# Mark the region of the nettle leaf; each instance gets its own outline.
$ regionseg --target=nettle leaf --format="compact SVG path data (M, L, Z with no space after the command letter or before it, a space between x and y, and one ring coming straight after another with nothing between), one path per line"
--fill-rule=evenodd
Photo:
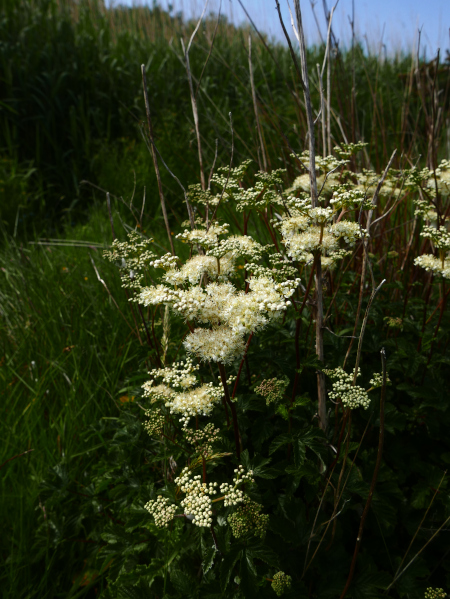
M359 573L356 575L352 585L352 596L356 599L379 599L382 591L388 587L392 579L390 575L385 572L378 571L374 565L365 565L361 567Z
M264 415L257 418L254 422L251 429L251 437L253 442L258 449L262 444L265 441L273 435L273 424L265 413Z
M125 532L132 533L135 529L143 527L148 523L149 518L149 514L147 510L143 507L134 505L130 509L127 515L129 514L126 524L125 528Z
M117 595L116 595L118 599L143 599L148 595L148 591L140 588L136 588L131 586L121 586L117 588Z
M321 477L321 475L317 465L310 460L306 460L302 465L298 467L294 465L288 466L286 468L286 473L294 476L300 481L304 476L311 485L316 484ZM321 468L322 470L322 463Z
M241 454L241 459L242 463L247 470L252 470L254 475L254 476L268 479L275 478L279 475L279 472L276 470L268 468L264 468L265 465L271 462L271 458L264 458L256 453L253 458L250 459L249 455L248 450L243 451Z
M289 412L287 407L281 404L279 406L278 404L275 408L276 413L282 417L283 419L287 421L289 418Z
M308 394L303 394L305 395L295 397L294 404L293 404L295 408L298 407L302 407L310 404L311 403L311 399Z
M395 386L399 390L405 391L409 395L413 398L417 399L418 398L428 400L432 402L431 405L437 404L437 398L439 398L439 393L435 388L428 386L417 386L406 383L401 383Z
M241 410L245 413L247 411L251 411L266 412L266 406L263 398L256 396L249 395L239 398L239 406Z
M420 509L428 507L432 494L432 490L429 483L425 481L421 481L413 487L413 493L410 501L412 506L417 509Z
M205 574L211 569L214 564L214 560L217 552L216 548L211 538L207 539L205 535L202 535L201 540L202 564L203 574ZM209 545L208 540L210 543Z
M228 585L233 571L237 562L242 556L242 550L237 545L233 545L229 553L225 555L222 561L220 570L220 579L222 591L225 591Z
M401 431L405 429L407 422L407 416L398 410L397 407L390 403L386 403L385 408L385 430L394 435L396 430ZM375 422L375 426L379 426L379 416Z
M306 447L303 441L299 438L296 438L293 444L294 459L295 467L299 467L304 463L306 456Z
M292 435L288 433L284 433L276 437L272 442L269 451L269 455L271 455L281 447L289 443L292 443L293 439L293 435Z
M193 577L185 572L179 569L171 569L170 574L170 578L171 582L177 591L182 594L183 597L191 597L196 594L196 592L198 585Z
M296 370L297 372L301 374L301 372L305 369L319 369L323 368L323 363L317 358L315 354L311 354L310 356L302 360L300 364L300 368Z
M279 565L279 558L275 552L271 548L260 543L256 543L247 547L247 555L250 555L253 559L257 559L262 561L268 565L278 569Z
M240 565L240 580L239 587L244 598L251 598L256 596L258 590L257 583L257 572L251 553L244 549Z

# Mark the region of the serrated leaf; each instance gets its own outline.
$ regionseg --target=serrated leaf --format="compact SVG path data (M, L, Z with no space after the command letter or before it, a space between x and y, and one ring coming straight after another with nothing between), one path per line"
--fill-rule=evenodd
M277 450L281 447L287 444L292 442L293 438L293 436L292 435L288 433L284 433L275 438L272 442L269 451L269 455L271 455Z
M247 550L247 554L251 555L253 559L258 559L271 566L275 568L279 568L279 559L277 555L271 548L261 544L260 542L256 545L250 546Z
M229 553L225 555L222 561L221 566L220 578L222 591L225 591L229 583L230 577L237 562L241 557L243 551L236 546L232 547Z
M212 568L217 551L215 546L211 538L211 543L209 546L203 534L201 538L202 562L202 567L204 575Z
M252 470L254 476L264 478L275 478L278 474L277 472L271 473L269 469L263 467L271 462L271 458L265 458L260 455L256 454L251 458L250 458L248 450L243 451L241 454L241 461L244 466L247 470Z
M171 569L170 574L170 578L171 582L177 591L181 593L183 597L191 597L194 593L196 589L197 585L195 579L182 570L176 569Z
M239 587L244 597L250 599L256 596L257 592L257 572L251 555L248 551L244 551L244 554L241 560L240 575L240 582Z
M300 438L298 438L293 442L294 462L296 467L300 467L304 463L306 455L306 446Z

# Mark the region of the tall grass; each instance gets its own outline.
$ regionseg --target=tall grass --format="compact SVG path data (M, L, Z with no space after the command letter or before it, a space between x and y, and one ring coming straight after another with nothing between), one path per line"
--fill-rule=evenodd
M192 139L192 122L185 70L181 62L180 37L188 38L194 26L157 8L140 7L107 9L97 0L77 2L5 0L1 26L0 71L2 81L0 127L0 149L4 156L20 164L32 161L36 172L26 199L32 205L33 219L82 210L90 203L90 192L79 183L83 180L99 181L106 169L121 173L111 192L121 195L133 188L132 164L145 152L137 125L144 120L139 64L146 64L158 146L184 181L192 181L196 175L191 165L196 148L184 141ZM399 55L390 60L364 53L362 45L356 44L352 50L338 52L333 61L332 126L333 138L362 139L370 143L364 162L380 168L395 147L403 147L412 160L426 160L434 89L441 89L442 118L433 134L437 145L449 124L445 117L448 106L448 67L440 64L417 65L414 57ZM248 28L237 29L221 17L211 56L198 92L205 162L209 167L214 160L215 138L219 139L219 156L225 163L230 147L228 112L233 112L237 160L251 156L257 163L256 136L247 67ZM256 35L253 42L254 75L268 160L272 168L285 163L290 151L285 139L298 150L307 133L301 96L287 48L280 44L271 47L271 57ZM215 34L216 20L208 16L190 57L194 80L198 80ZM136 172L139 193L152 186L152 177L143 167ZM324 47L310 48L309 63L322 62ZM313 74L312 97L318 105L318 86ZM171 179L163 174L165 187L171 188ZM111 143L118 149L109 157Z
M6 598L94 596L106 588L106 575L118 574L126 552L140 551L136 539L149 542L129 521L122 545L113 543L133 500L147 497L160 464L153 464L152 447L142 439L139 408L133 398L147 373L149 353L137 313L133 315L114 269L101 259L101 248L111 243L111 230L102 192L80 181L86 180L140 206L146 186L144 233L155 237L162 254L168 247L147 148L136 125L144 119L139 65L146 64L158 150L184 184L199 182L196 143L185 71L177 39L189 36L194 26L155 8L106 10L101 2L7 1L1 25L0 63L2 86L0 123L3 193L1 218L6 222L0 258L0 374L3 415L0 423L3 533L0 545L5 565L0 580ZM410 539L439 483L442 463L448 462L448 447L441 439L448 417L445 399L449 317L443 310L446 289L412 266L412 258L426 250L409 199L377 226L373 240L376 280L389 279L372 314L366 358L383 344L392 352L390 366L396 393L388 409L390 434L386 441L391 469L386 469L372 532L384 517L383 536L373 543L390 568L386 542L396 556ZM445 156L449 99L448 64L418 62L411 55L387 60L367 55L359 44L351 52L337 52L332 65L332 140L367 141L369 145L352 167L382 169L394 148L398 148L398 167L417 164L433 167ZM258 145L248 73L248 29L236 29L222 19L199 91L200 128L207 172L214 161L215 139L219 139L219 163L228 164L231 141L228 112L233 112L236 163L249 156L258 164ZM298 174L288 156L307 147L304 108L289 54L283 45L269 46L275 61L253 36L253 67L264 142L270 168L288 167L287 182ZM327 279L327 302L337 293L329 324L350 329L355 315L358 277L348 272ZM173 229L185 218L182 194L169 174L161 169ZM214 34L215 22L213 18L205 22L203 38L192 47L191 63L194 78L198 80ZM183 538L175 548L161 535L152 547L154 559L148 570L163 571L169 550L183 552ZM439 563L446 549L441 539L428 559L418 563L424 572L434 560L441 580L448 576L448 567ZM267 358L283 365L283 357L272 351L270 333L251 367L256 373ZM310 314L302 321L302 351L307 357L315 353ZM129 214L118 199L113 202L114 228L123 239ZM345 352L347 340L329 334L326 351L337 357ZM306 358L303 392L312 391L315 365ZM409 577L399 595L418 596L416 577ZM309 63L322 62L324 48L310 48ZM435 527L446 507L440 502L429 525ZM361 272L361 253L354 253L350 270ZM367 460L371 457L377 428L370 428ZM312 74L313 105L319 105L318 87ZM156 334L162 331L162 318L155 314ZM395 521L406 513L404 526L397 530ZM108 289L98 280L89 253ZM396 476L403 486L401 497L394 483ZM288 342L280 341L286 352L293 350ZM103 561L102 567L94 567L95 557Z

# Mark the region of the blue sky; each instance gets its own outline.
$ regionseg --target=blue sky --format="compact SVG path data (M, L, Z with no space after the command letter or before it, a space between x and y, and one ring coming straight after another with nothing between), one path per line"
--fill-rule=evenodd
M421 49L426 49L426 55L429 60L436 54L438 48L441 48L441 56L445 57L445 49L450 48L450 0L354 0L355 14L355 28L360 37L364 37L373 52L377 52L381 42L389 53L399 50L417 49L418 29L422 28ZM282 33L275 7L275 0L242 0L258 28L277 38L282 40ZM340 0L333 20L335 34L342 44L348 43L350 39L350 31L349 18L352 14L352 0ZM166 9L170 3L175 13L181 11L188 17L201 15L205 0L161 0L157 3ZM301 0L301 5L307 41L311 43L320 40L317 26L314 19L310 0ZM222 12L235 23L246 22L246 17L237 0L222 0ZM315 9L323 36L325 34L325 20L322 0L315 0ZM152 4L154 0L106 0L107 4ZM284 20L290 31L289 13L286 0L280 0ZM218 12L219 0L209 0L208 11ZM328 8L332 7L332 0L327 0ZM293 9L293 0L289 1Z

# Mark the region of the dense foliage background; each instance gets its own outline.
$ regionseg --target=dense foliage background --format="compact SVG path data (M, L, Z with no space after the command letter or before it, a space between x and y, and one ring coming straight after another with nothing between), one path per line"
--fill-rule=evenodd
M100 2L3 1L0 19L0 215L2 223L0 306L1 485L3 532L0 542L2 565L0 584L4 597L176 597L275 596L266 578L280 569L293 576L292 597L338 598L344 586L376 456L379 430L379 397L367 412L355 414L348 459L356 462L342 499L342 508L303 580L305 556L327 468L333 461L334 431L326 438L316 425L314 341L309 307L303 314L300 335L300 396L294 436L287 436L286 422L278 413L262 413L253 385L263 378L286 375L293 382L295 323L287 318L283 330L268 328L254 343L237 409L245 447L243 463L255 469L259 500L271 519L266 539L237 542L218 526L219 555L212 551L211 535L178 520L172 531L157 529L143 506L167 477L173 478L179 456L175 445L150 438L142 428L141 391L152 355L113 266L102 259L102 249L112 242L104 191L113 196L112 220L120 239L135 223L128 207L132 198L139 213L145 188L146 200L141 230L164 252L167 244L151 160L139 128L144 119L140 65L146 65L157 145L169 166L186 186L199 180L197 152L187 80L177 39L190 36L195 25L156 9L105 9ZM445 308L448 288L412 264L415 257L427 249L408 197L375 231L372 247L375 280L387 279L372 309L363 352L363 376L380 370L379 351L385 346L392 385L388 390L383 461L354 581L347 597L381 597L400 566L417 557L388 593L393 597L420 598L428 586L450 588L448 524L435 534L450 515L449 487L446 472L450 460L449 363L450 318ZM435 166L449 156L449 61L416 62L415 56L368 57L357 42L347 50L334 47L332 66L333 140L366 141L369 146L351 163L354 171L370 167L382 172L394 148L398 149L395 167ZM191 68L197 84L214 37L214 46L199 86L198 98L205 164L209 173L218 139L218 165L228 165L231 143L228 113L232 111L235 136L235 165L250 157L258 168L258 145L248 72L248 30L235 28L221 19L216 36L213 16L204 22L191 51ZM304 149L306 122L300 88L288 51L283 45L265 45L252 32L254 77L269 168L287 167L286 186L297 174L288 155ZM361 251L355 251L348 270L328 279L327 302L337 293L329 324L341 334L326 336L326 356L332 366L342 363L357 308ZM170 222L175 232L186 217L182 194L169 173L161 169ZM313 103L319 105L314 64L323 60L324 48L309 48ZM182 321L172 323L170 358L176 357ZM155 336L162 335L162 313L154 314ZM232 451L232 431L227 431L222 451ZM311 538L310 558L319 545L320 534Z

